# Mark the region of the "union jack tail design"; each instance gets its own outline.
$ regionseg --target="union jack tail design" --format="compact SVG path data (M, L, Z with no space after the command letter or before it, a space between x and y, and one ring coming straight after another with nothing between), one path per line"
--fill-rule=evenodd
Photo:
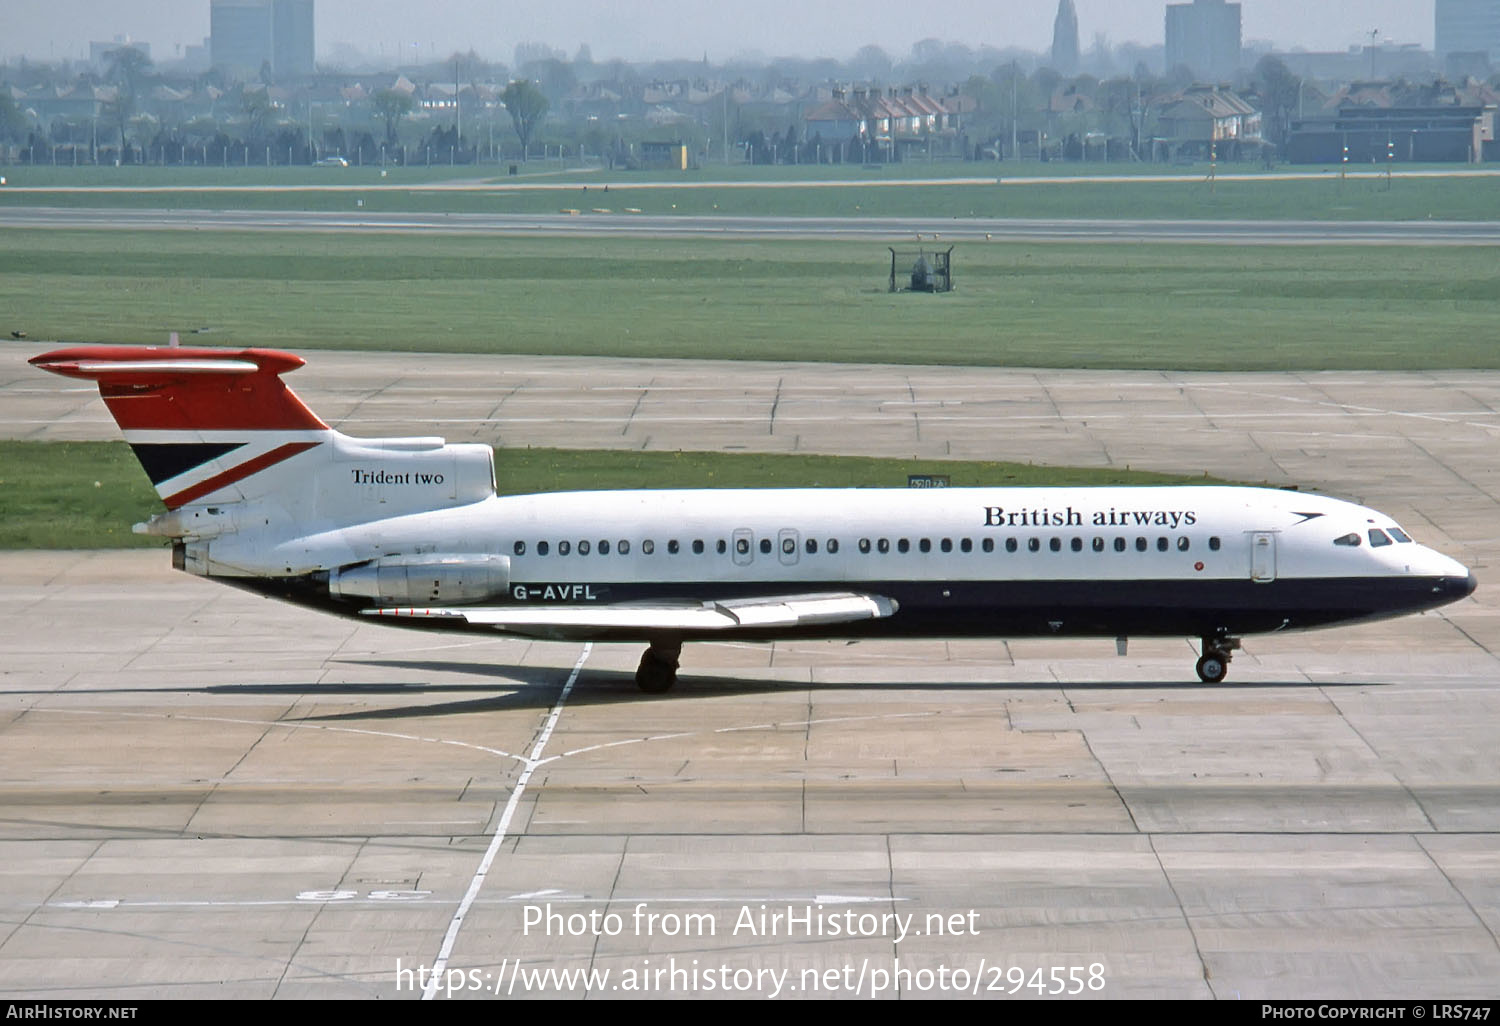
M120 346L77 346L32 357L30 364L57 374L96 381L101 395L164 503L173 511L189 503L242 501L272 492L279 476L264 473L331 441L334 433L282 382L280 375L305 364L299 356L274 350Z

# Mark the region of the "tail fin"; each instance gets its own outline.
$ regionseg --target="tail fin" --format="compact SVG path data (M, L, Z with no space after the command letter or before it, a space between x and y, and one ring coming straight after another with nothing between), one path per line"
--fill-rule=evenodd
M240 501L271 491L274 482L254 476L331 440L332 432L280 379L280 375L303 365L301 357L279 351L131 346L80 346L46 353L29 360L37 368L66 376L96 381L103 399L169 510L200 500Z

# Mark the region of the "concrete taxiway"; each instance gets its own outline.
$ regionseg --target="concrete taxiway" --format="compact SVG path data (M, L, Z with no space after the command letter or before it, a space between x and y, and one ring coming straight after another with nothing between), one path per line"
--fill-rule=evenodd
M1432 615L1324 633L1248 639L1224 686L1193 684L1189 641L1133 641L1125 658L1108 642L1019 641L689 646L678 692L646 699L633 689L634 648L432 636L316 616L171 572L161 552L0 554L0 992L24 997L416 997L434 965L452 996L943 996L1076 991L1083 997L1492 997L1500 969L1499 619L1488 575L1499 547L1500 374L1156 374L309 353L290 383L328 420L353 434L437 433L510 445L747 449L944 457L1147 467L1317 488L1389 511L1421 539L1477 569L1477 595ZM40 346L0 346L0 436L116 438L96 396L24 366Z

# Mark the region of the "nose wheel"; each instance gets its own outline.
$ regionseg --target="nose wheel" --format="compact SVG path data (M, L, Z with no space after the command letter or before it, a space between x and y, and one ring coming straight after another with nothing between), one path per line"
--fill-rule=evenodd
M1229 664L1232 658L1232 652L1241 646L1240 640L1226 636L1216 636L1202 638L1202 655L1197 661L1195 669L1201 681L1205 683L1220 683L1226 678Z

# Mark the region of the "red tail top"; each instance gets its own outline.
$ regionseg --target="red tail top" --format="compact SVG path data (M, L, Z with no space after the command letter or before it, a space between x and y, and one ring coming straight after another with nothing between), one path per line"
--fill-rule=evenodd
M109 410L124 431L327 430L326 426L278 377L305 364L299 356L284 352L252 348L240 350L134 346L79 346L39 355L28 362L52 373L96 381Z

